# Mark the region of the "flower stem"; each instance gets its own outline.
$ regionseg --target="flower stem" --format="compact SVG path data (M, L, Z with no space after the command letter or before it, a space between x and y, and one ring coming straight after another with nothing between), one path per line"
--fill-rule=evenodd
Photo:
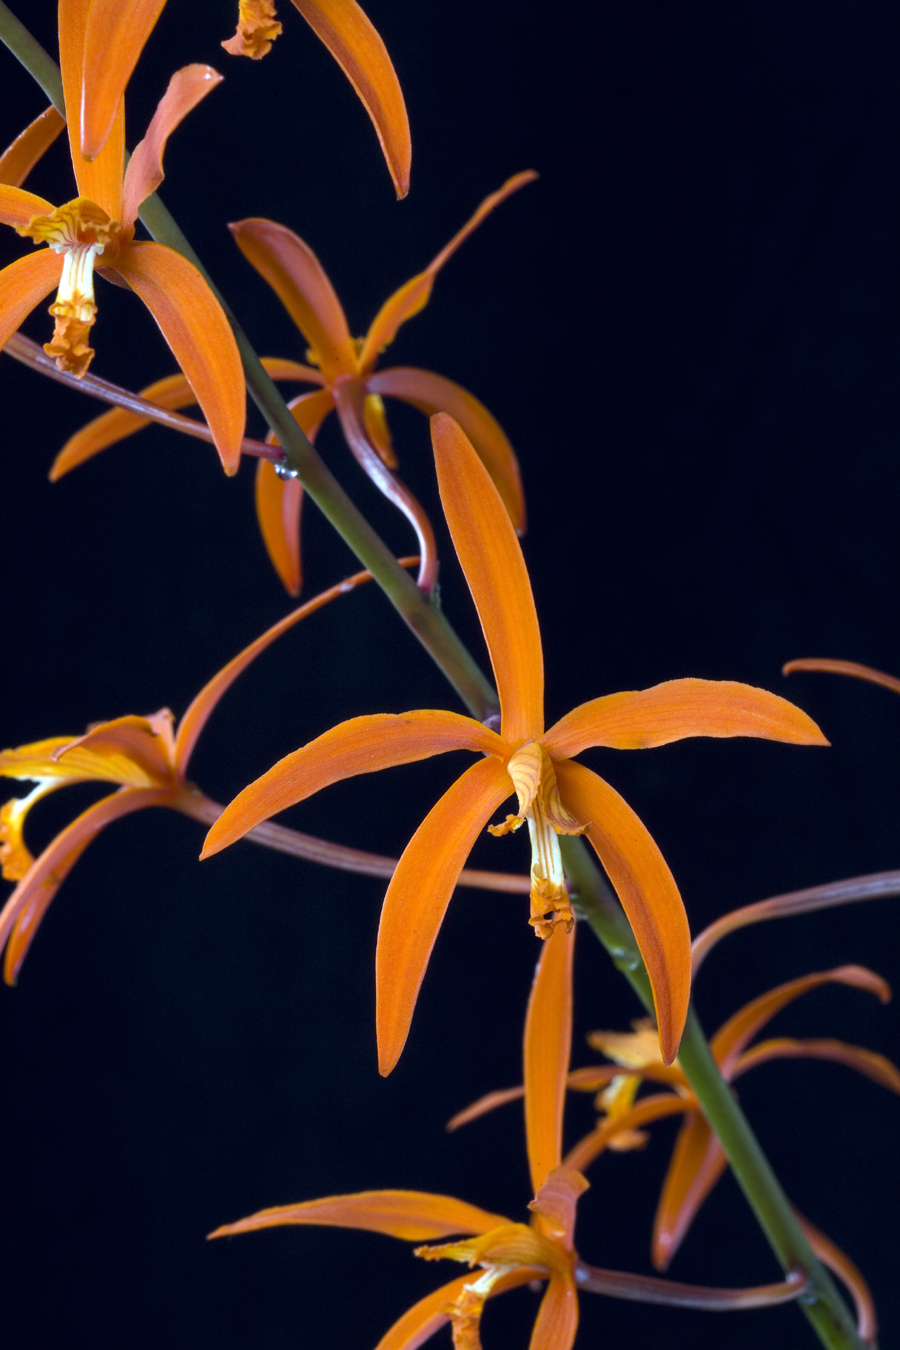
M866 1350L851 1317L828 1273L815 1255L796 1218L784 1192L737 1101L719 1071L692 1006L679 1050L679 1061L709 1123L721 1143L735 1175L786 1275L800 1269L809 1285L797 1301L827 1350ZM566 871L573 885L573 908L585 919L630 983L649 1012L653 1012L652 994L647 973L623 911L584 848L573 848L580 840L560 838Z

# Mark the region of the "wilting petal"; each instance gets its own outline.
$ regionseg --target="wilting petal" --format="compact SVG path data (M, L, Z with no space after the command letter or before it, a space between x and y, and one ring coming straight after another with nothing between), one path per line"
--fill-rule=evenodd
M666 862L645 826L622 798L598 776L573 761L563 760L554 763L562 802L581 821L590 823L587 833L619 897L631 925L651 982L663 1060L669 1065L675 1059L688 1008L691 973L689 928L680 894Z
M178 70L172 77L151 121L145 136L134 150L126 171L123 188L122 225L127 228L134 224L141 204L152 194L164 179L163 158L168 138L188 113L224 78L209 65L195 63ZM121 0L112 0L113 4L121 10ZM95 10L99 0L94 0Z
M124 247L115 261L115 268L129 283L151 311L177 361L191 385L206 418L226 473L234 474L239 467L246 409L243 371L233 333L217 300L196 268L173 249L151 242L143 242Z
M868 1345L874 1345L878 1331L877 1315L871 1292L865 1279L857 1267L843 1251L798 1211L793 1211L809 1243L819 1260L841 1279L850 1291L856 1307L858 1335Z
M286 227L264 218L250 218L228 225L236 242L246 258L274 290L312 349L325 377L330 381L340 374L354 374L357 367L356 352L340 302L319 260L306 243Z
M343 779L418 760L453 749L468 749L494 755L503 753L503 743L497 735L473 719L443 711L422 710L399 714L376 714L347 720L281 760L243 791L229 805L209 833L201 857L207 857L235 841L261 821Z
M553 1274L550 1280L540 1306L528 1350L570 1350L574 1342L578 1324L578 1303L576 1290L571 1274Z
M4 345L31 312L46 296L57 288L62 273L63 259L51 250L40 250L13 263L0 272L0 349Z
M571 1047L572 1011L572 969L575 929L567 933L563 924L559 924L544 944L530 995L524 1033L524 1069L526 1137L533 1192L537 1193L551 1171L559 1165L561 1159L563 1112Z
M509 1221L453 1197L413 1191L379 1190L324 1198L296 1204L265 1209L237 1222L217 1228L209 1237L214 1238L285 1225L317 1225L362 1229L412 1241L420 1241L460 1233L484 1233Z
M66 107L68 111L70 148L79 193L104 209L112 220L121 220L121 193L124 171L125 140L124 121L124 104L122 98L112 108L112 121L102 149L91 162L81 154L79 127L86 71L97 59L105 36L92 27L91 46L86 49L87 29L94 0L59 0L58 11L60 64ZM108 8L129 9L134 7L132 0L125 6L113 0ZM113 51L112 56L114 66L117 54Z
M806 658L794 660L785 664L782 669L784 676L799 671L808 671L841 674L858 678L884 687L896 692L900 692L900 679L870 667L854 662L821 658Z
M268 555L278 575L289 594L296 596L302 588L302 573L300 549L300 518L305 489L297 478L280 478L270 460L259 459L255 483L255 496L257 519ZM318 390L300 396L287 405L309 439L313 442L323 419L334 406L330 391Z
M427 415L443 412L449 414L460 426L487 469L503 500L517 534L523 534L525 527L525 506L517 460L508 439L497 421L483 404L459 385L432 372L410 368L400 367L378 372L366 379L366 388L370 391L400 399L418 408Z
M848 965L827 971L815 973L788 982L769 991L746 1005L730 1018L716 1033L709 1043L724 1078L730 1079L735 1061L750 1041L774 1015L797 998L827 983L839 983L865 990L878 996L882 1003L888 1002L891 996L890 986L881 977L863 966Z
M486 216L506 198L537 176L532 170L515 175L506 181L499 190L486 198L470 219L433 260L425 270L408 281L385 302L369 329L359 360L360 373L367 374L373 369L380 353L393 341L400 326L423 309L428 302L437 273ZM452 413L453 409L439 409Z
M483 628L498 688L502 715L502 735L511 744L540 738L543 728L543 666L540 634L527 570L508 513L485 467L455 420L443 413L432 418L431 426L441 498L450 532Z
M682 1097L671 1092L644 1098L628 1112L604 1123L582 1139L570 1150L562 1162L565 1167L581 1172L601 1153L606 1149L615 1137L667 1116L699 1109L694 1097Z
M31 170L57 138L67 123L51 105L31 123L12 143L0 158L0 184L19 187ZM50 214L46 209L31 214ZM48 204L51 212L53 207Z
M590 746L607 746L619 749L651 748L689 737L758 737L804 745L828 745L819 728L806 714L786 700L767 691L732 681L714 681L689 678L665 682L647 690L618 693L592 700L575 708L546 733L544 744L553 756L571 757Z
M418 993L436 937L460 872L475 841L496 808L513 790L503 763L490 755L469 768L444 794L416 832L402 856L385 897L381 915L376 954L376 1025L380 1072L386 1076L396 1064L406 1040Z
M703 1202L725 1169L728 1161L717 1139L700 1113L692 1112L686 1118L679 1133L662 1190L655 1218L652 1245L652 1261L657 1270L667 1269Z
M0 222L17 228L26 227L35 216L46 215L52 216L55 209L51 203L17 186L0 183ZM60 258L60 270L62 265Z
M108 140L121 101L140 54L165 4L162 0L92 0L85 30L83 87L81 102L81 154L88 160L94 160Z
M900 1069L884 1056L864 1048L829 1039L805 1040L781 1038L762 1042L740 1055L734 1063L731 1075L732 1080L760 1064L779 1059L812 1058L843 1064L896 1093L900 1093Z
M9 897L0 915L0 951L9 941L4 974L7 983L14 984L19 969L40 921L62 882L89 842L111 821L148 806L167 805L173 796L171 790L157 788L141 789L125 788L88 808L54 839L37 859Z
M408 194L411 159L411 145L408 121L401 88L389 56L381 37L355 0L293 0L294 5L307 21L344 71L372 120L399 198Z

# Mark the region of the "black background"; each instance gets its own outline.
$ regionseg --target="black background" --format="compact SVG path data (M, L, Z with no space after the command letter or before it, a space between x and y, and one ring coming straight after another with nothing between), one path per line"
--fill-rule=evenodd
M723 911L769 894L898 865L900 702L886 691L826 676L780 677L781 663L800 655L842 656L900 673L898 629L898 11L893 3L803 0L576 5L368 0L406 92L414 139L413 192L397 205L369 123L340 72L286 0L283 37L261 64L229 58L217 45L234 27L232 4L170 0L130 87L130 145L140 137L172 69L206 59L228 78L172 138L163 195L263 352L303 359L303 341L229 239L224 222L257 213L285 222L313 244L361 333L388 292L427 262L482 198L512 172L533 166L542 177L499 210L442 273L429 308L405 328L384 364L420 364L460 381L492 407L520 453L531 516L525 546L544 632L549 720L590 696L685 675L740 679L786 693L819 719L834 748L821 752L755 742L692 742L642 754L587 754L640 812L674 868L695 932ZM206 1245L209 1229L266 1205L379 1186L441 1190L520 1219L530 1193L516 1107L449 1137L442 1125L466 1101L519 1079L521 1022L536 951L520 899L460 891L435 949L404 1059L387 1082L374 1068L372 952L383 885L239 846L199 867L200 827L169 812L148 812L112 826L86 853L50 911L14 991L2 990L4 1332L15 1347L370 1347L410 1302L454 1273L415 1262L403 1244L367 1234L291 1229ZM255 533L251 465L229 482L207 447L152 429L49 487L45 473L65 437L100 409L3 359L4 745L80 731L90 720L185 705L218 666L289 607ZM457 704L442 678L372 587L303 624L260 660L220 706L194 758L193 775L223 801L282 754L348 715ZM786 1063L743 1079L740 1096L793 1200L860 1263L874 1286L887 1347L898 1345L896 1099L838 1066ZM749 931L712 955L696 990L707 1028L781 979L855 960L897 978L897 901L884 901ZM301 830L394 854L463 763L454 755L330 790L287 816ZM647 1271L651 1218L676 1126L661 1122L645 1154L607 1155L593 1167L578 1234L581 1253L596 1264ZM723 1318L584 1297L580 1345L813 1345L813 1336L792 1307ZM727 1285L775 1280L778 1271L733 1181L723 1179L671 1267L674 1278ZM174 369L150 318L130 295L100 282L95 372L135 388ZM772 1024L779 1034L834 1036L897 1055L897 1014L856 990L815 992ZM639 1009L587 932L578 953L575 1065L592 1061L582 1035L592 1027L624 1027ZM329 426L321 451L399 554L413 548L406 524L379 500ZM426 421L402 407L392 418L405 480L438 516ZM356 569L348 552L313 508L305 517L306 596ZM526 1290L487 1309L486 1346L524 1345L537 1300ZM11 57L0 57L7 140L41 109L44 98ZM35 848L98 794L80 787L55 796L28 820ZM445 610L480 654L473 610L443 534ZM62 142L27 183L56 202L74 193ZM528 855L522 839L478 844L480 865L518 868ZM18 11L54 51L54 5L18 2ZM591 1126L590 1099L575 1099L567 1121L571 1141ZM2 262L22 255L22 241L4 231ZM25 330L45 341L50 321L39 310Z

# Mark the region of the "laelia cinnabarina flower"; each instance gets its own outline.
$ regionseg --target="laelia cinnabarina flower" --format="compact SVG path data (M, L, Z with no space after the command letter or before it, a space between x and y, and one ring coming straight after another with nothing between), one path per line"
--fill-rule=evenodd
M663 1053L668 1062L675 1057L687 1009L690 984L690 941L686 916L676 884L655 842L634 812L604 780L570 758L588 747L648 748L691 736L757 736L807 745L828 743L807 715L778 696L740 683L685 679L589 701L544 730L542 646L529 578L508 511L480 457L452 418L440 413L431 422L441 498L450 532L480 618L499 692L501 719L499 732L467 716L436 710L358 717L339 725L288 756L240 793L210 832L203 856L219 851L265 819L336 781L456 749L467 749L482 755L448 790L425 819L402 856L383 905L376 958L377 998L376 1021L381 1072L391 1071L403 1048L423 975L457 877L474 842L500 804L515 792L519 809L491 833L505 833L527 823L532 845L531 922L541 937L573 922L557 834L585 834L600 858L631 923L652 984Z

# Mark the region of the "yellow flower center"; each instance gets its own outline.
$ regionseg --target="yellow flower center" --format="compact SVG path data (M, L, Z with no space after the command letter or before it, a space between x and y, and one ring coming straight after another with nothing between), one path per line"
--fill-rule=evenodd
M35 216L27 226L19 227L17 232L38 242L46 242L52 250L64 256L63 270L55 302L49 310L56 320L52 341L44 346L45 352L56 360L58 368L81 377L86 373L94 354L87 340L96 315L93 285L94 260L109 247L118 243L120 227L98 206L87 198L77 198L57 209L51 216Z
M583 834L589 826L579 824L562 804L552 760L542 745L532 741L521 745L510 758L507 768L516 790L519 808L518 815L508 815L503 825L487 827L492 834L501 835L517 829L527 820L532 849L530 922L540 937L548 939L557 923L563 922L570 932L574 919L564 875L558 840L558 834Z

